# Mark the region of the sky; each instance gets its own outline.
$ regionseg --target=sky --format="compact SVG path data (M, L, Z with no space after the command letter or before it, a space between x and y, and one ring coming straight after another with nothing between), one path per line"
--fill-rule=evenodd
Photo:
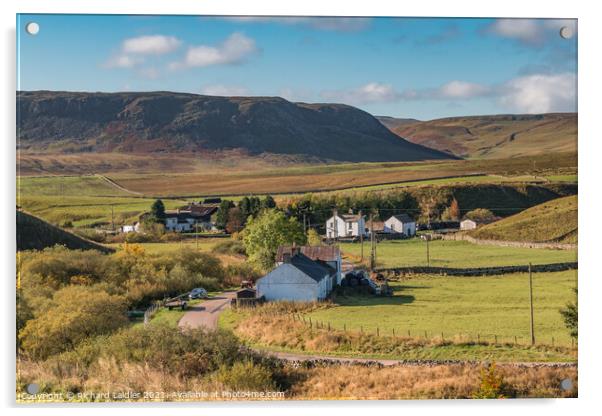
M290 101L346 103L377 115L425 120L455 116L491 114L565 112L577 111L577 20L514 19L267 17L77 15L38 15L22 14L17 16L17 86L19 90L105 91L172 91L211 95L280 96ZM32 36L24 29L29 22L38 22L39 32ZM568 40L560 35L561 27L573 33Z

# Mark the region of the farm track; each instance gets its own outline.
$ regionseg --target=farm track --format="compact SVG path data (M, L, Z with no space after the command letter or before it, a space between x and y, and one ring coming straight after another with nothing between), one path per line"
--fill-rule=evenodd
M130 190L120 185L111 179L106 176L100 174L96 174L95 176L105 181L110 185L124 192L132 194L137 196L144 197L144 194L140 192Z

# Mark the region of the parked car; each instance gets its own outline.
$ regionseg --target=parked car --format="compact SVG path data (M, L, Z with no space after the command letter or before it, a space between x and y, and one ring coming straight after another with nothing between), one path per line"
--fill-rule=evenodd
M206 290L202 288L194 288L189 294L189 298L192 299L198 299L207 298L208 296L208 294Z

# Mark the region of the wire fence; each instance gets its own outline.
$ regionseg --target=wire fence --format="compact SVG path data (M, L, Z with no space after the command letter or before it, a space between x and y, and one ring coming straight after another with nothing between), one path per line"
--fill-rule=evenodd
M324 330L331 332L337 331L354 335L367 336L386 337L400 339L411 339L432 342L469 343L483 345L544 346L553 347L569 347L569 344L566 339L559 339L555 337L544 338L546 339L536 337L533 345L529 337L516 335L512 336L486 333L466 334L468 333L452 334L435 331L412 329L381 328L379 325L348 327L346 323L336 326L332 324L328 321L316 320L299 313L288 314L293 321L299 322L305 325L311 329ZM575 348L577 345L575 338L571 338L570 347Z

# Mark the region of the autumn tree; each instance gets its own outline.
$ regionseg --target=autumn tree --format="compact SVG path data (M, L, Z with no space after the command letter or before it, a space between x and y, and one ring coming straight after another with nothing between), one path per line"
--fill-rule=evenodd
M229 210L228 215L228 219L225 228L227 232L231 234L233 233L240 232L244 228L245 218L243 213L239 207L234 207Z
M273 209L261 211L257 218L250 218L245 229L243 239L243 244L251 262L264 269L268 269L274 265L275 257L279 246L284 245L297 244L302 245L306 243L307 239L302 226L295 218L287 218L283 212Z
M320 236L316 230L312 228L310 228L307 233L307 241L310 246L318 246L322 245L322 240Z

